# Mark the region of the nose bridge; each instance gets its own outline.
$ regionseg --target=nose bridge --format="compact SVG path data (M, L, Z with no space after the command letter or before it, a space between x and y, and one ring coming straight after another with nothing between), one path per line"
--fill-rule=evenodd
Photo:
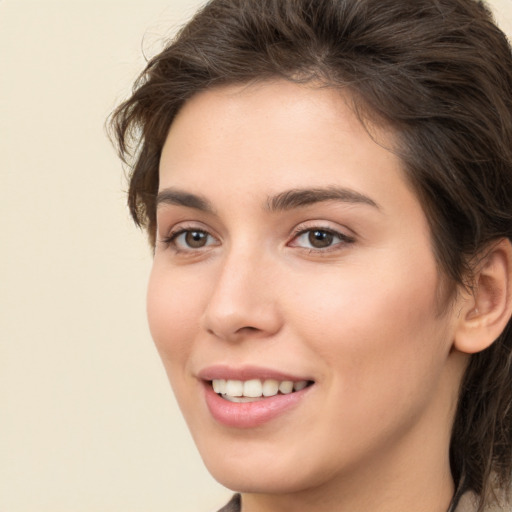
M253 252L242 246L233 248L226 253L219 268L217 276L204 316L204 326L208 332L220 338L228 340L235 340L246 335L270 336L279 329L280 322L272 276L272 266L263 252Z

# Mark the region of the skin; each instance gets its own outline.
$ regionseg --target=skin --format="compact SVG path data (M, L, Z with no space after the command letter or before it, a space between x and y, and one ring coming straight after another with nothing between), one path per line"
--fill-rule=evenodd
M225 486L243 493L242 511L341 511L446 512L454 490L449 468L448 447L459 383L468 358L453 347L464 294L440 314L438 296L442 280L434 259L428 222L417 198L406 181L398 158L369 136L348 105L347 96L330 89L275 81L243 86L227 86L197 94L184 106L171 127L161 158L157 240L148 291L148 314L151 331L185 418L208 470ZM198 375L205 367L218 364L236 368L252 365L307 377L315 382L297 406L256 428L227 427L212 418L204 399L204 384ZM336 186L365 197L365 201L331 199L297 207L269 209L269 198L295 189L331 189ZM201 204L165 199L165 193L178 190L200 197L211 206L207 212ZM309 234L316 229L332 233L328 246L313 248ZM186 232L169 240L179 230L202 231L204 246L192 246ZM392 135L380 132L380 139L392 143Z

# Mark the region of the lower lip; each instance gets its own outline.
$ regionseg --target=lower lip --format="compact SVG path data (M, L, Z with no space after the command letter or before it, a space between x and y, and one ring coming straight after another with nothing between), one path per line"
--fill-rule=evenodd
M299 404L313 386L309 386L300 391L293 392L288 394L280 394L253 402L241 403L230 402L224 399L215 392L209 383L205 382L205 395L208 408L211 414L216 421L226 426L237 428L254 428L262 425L285 413Z

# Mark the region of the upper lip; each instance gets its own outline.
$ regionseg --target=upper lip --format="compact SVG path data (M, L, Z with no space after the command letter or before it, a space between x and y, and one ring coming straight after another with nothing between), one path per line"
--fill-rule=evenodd
M219 364L206 367L200 370L197 375L201 379L207 381L211 381L215 379L236 380L245 381L253 379L271 379L279 381L293 381L295 382L307 380L314 380L306 376L299 376L291 374L274 369L256 366L246 366L234 367L223 364Z

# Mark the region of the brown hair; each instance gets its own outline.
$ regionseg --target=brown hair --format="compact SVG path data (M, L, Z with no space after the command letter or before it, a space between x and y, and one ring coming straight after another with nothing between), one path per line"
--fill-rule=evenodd
M505 35L496 27L484 3L474 0L239 0L212 0L187 24L165 50L151 60L134 86L133 95L114 112L111 122L121 156L131 167L128 203L135 222L148 230L151 243L155 244L155 199L158 186L158 168L161 150L175 115L190 97L210 87L279 77L298 82L319 82L329 86L351 89L357 111L369 113L392 127L408 176L419 196L431 226L434 250L440 269L454 283L467 284L473 258L494 240L512 237L512 54ZM480 511L494 488L508 489L512 479L512 333L510 324L490 348L472 357L462 384L450 447L452 475L463 490L473 490L480 498Z

